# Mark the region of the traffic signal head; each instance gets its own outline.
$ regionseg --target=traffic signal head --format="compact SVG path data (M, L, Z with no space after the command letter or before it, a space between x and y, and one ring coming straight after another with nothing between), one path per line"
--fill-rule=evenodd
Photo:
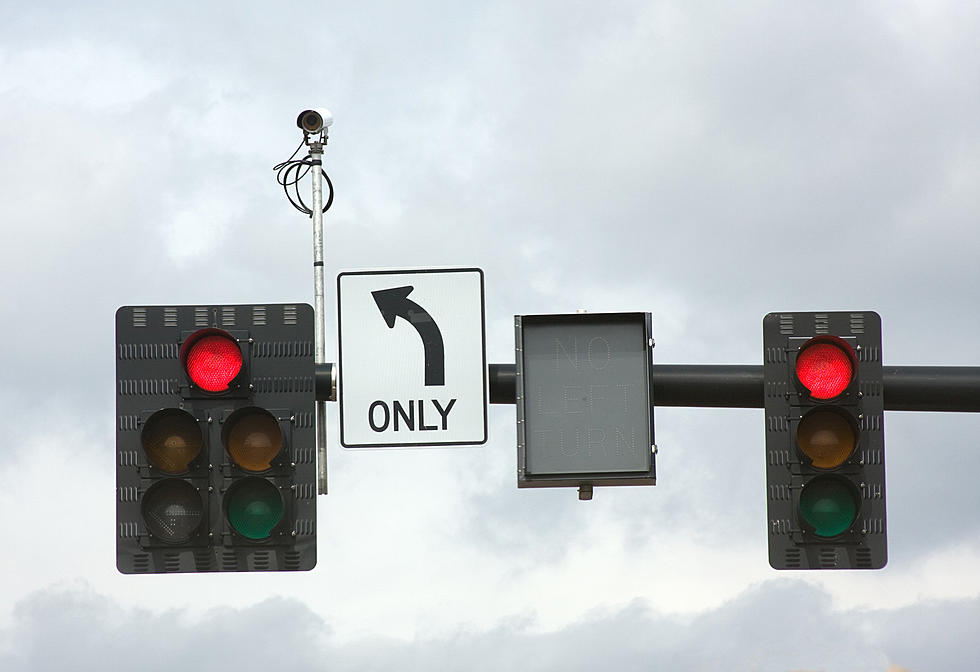
M769 546L770 565L778 569L876 569L886 564L883 410L880 316L873 312L827 312L823 313L771 313L763 322Z
M282 570L309 570L316 564L315 514L313 310L303 304L269 304L250 306L211 306L122 307L116 313L117 403L117 568L124 573Z

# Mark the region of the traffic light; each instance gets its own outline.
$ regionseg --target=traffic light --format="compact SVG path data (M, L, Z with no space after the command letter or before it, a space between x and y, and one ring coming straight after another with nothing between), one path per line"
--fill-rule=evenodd
M316 564L314 313L307 304L264 304L260 305L122 307L116 312L117 504L117 568L123 573L310 570Z
M763 320L769 550L770 565L777 569L879 569L887 563L883 419L883 395L880 316L874 312L792 312L768 314Z

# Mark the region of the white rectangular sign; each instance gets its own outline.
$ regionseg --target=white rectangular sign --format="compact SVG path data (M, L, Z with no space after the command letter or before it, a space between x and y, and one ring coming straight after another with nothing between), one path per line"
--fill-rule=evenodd
M487 404L488 398L485 331L484 275L481 269L471 268L403 270L347 271L338 274L339 384L341 443L346 447L395 447L482 444L487 441Z

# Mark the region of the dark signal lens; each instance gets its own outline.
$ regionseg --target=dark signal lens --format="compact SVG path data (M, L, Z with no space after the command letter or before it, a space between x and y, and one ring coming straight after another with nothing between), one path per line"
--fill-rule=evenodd
M813 529L816 535L822 537L834 537L847 531L855 522L859 506L856 493L844 480L831 476L820 476L807 483L800 493L799 507L800 515Z
M816 339L802 347L796 361L796 374L798 379L815 399L831 399L840 395L848 386L853 378L854 368L852 357L846 349L846 344Z
M197 337L193 336L188 340L189 346L184 354L184 362L188 376L197 387L209 392L223 392L228 390L229 383L237 377L241 370L243 361L241 350L234 338L223 332L211 331Z
M143 497L142 508L143 516L148 530L154 537L169 543L182 543L188 541L198 529L203 519L203 506L201 497L197 490L185 480L167 478L152 485Z
M203 443L202 433L198 422L185 411L175 408L168 408L155 412L146 422L141 434L141 443L150 464L160 470L172 474L187 472L192 461L200 454Z
M840 466L848 459L855 449L857 429L842 413L826 408L818 408L809 412L802 418L797 431L797 439L800 450L810 459L813 466L822 469L833 469Z
M268 538L281 519L284 511L283 501L276 487L263 478L248 477L237 482L229 489L227 496L227 512L229 523L237 533L249 539L260 540Z
M238 410L230 416L222 432L222 438L229 455L237 465L246 470L254 472L261 472L269 469L273 459L281 452L283 441L278 421L269 412L259 408L250 407Z

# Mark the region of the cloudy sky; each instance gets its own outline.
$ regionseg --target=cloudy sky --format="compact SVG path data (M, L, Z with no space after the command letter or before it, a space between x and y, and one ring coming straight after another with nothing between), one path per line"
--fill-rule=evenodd
M882 316L885 365L978 365L980 217L980 10L973 3L915 2L802 3L580 2L363 2L278 6L261 3L68 3L6 4L0 12L0 279L4 346L0 351L0 397L7 417L0 503L6 522L0 561L0 670L220 669L431 670L942 670L980 667L980 488L980 418L968 414L886 413L889 564L877 572L776 572L767 561L763 413L757 409L656 408L658 486L600 489L585 503L570 489L517 490L515 406L491 405L488 443L475 448L361 451L340 448L336 404L329 404L330 495L318 499L318 566L309 573L123 576L114 569L114 311L121 305L313 301L311 222L288 206L271 169L297 146L296 114L305 107L328 106L335 117L325 162L337 195L326 217L328 359L337 358L334 277L342 269L473 265L485 270L488 361L514 362L514 314L628 310L653 313L657 363L761 363L761 318L773 310L877 310Z

